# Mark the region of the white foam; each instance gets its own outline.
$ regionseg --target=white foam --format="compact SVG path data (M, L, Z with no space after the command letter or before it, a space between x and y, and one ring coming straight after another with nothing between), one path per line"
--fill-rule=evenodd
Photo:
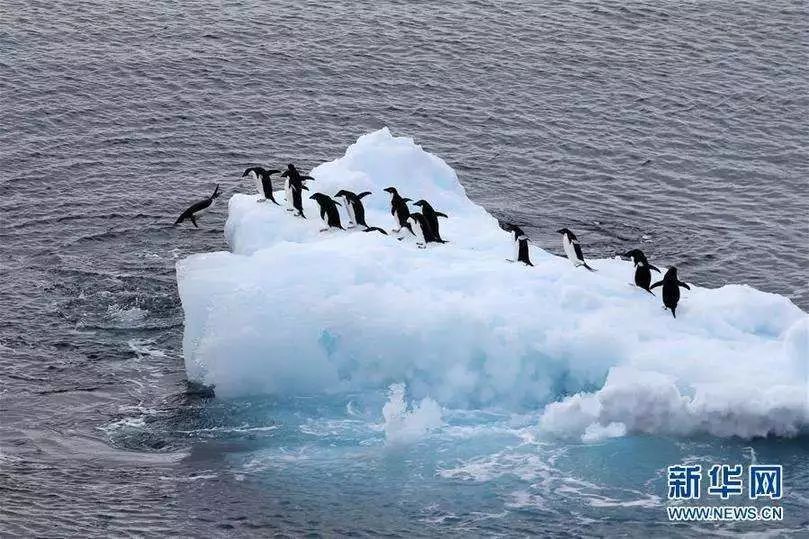
M468 199L453 169L406 138L393 136L385 129L363 136L338 159L314 168L309 189L333 195L340 189L373 192L364 200L369 225L390 228L389 196L381 190L392 185L414 200L424 198L450 218L441 220L441 234L452 243L418 250L412 237L400 240L362 231L322 233L314 202L305 198L308 220L295 218L278 206L257 203L257 195L233 195L224 234L233 252L200 253L177 262L178 285L185 313L184 353L187 373L191 380L215 386L218 396L378 391L396 382L405 382L414 398L432 397L439 404L456 408L490 406L517 411L536 410L551 402L541 421L542 434L595 440L625 432L708 433L725 436L793 435L809 425L808 371L809 367L809 317L786 298L741 285L684 290L676 320L662 308L661 300L631 286L632 263L615 259L589 260L598 272L572 267L569 261L531 245L532 268L504 261L513 255L513 241L492 216ZM649 246L650 259L665 271ZM586 234L574 230L586 247Z

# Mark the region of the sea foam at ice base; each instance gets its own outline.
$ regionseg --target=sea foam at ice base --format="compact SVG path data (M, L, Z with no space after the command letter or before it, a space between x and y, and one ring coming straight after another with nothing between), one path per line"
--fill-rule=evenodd
M429 398L446 407L541 411L539 427L549 436L594 440L631 433L703 434L744 437L799 434L809 427L809 316L784 297L740 285L684 290L676 320L662 308L661 299L630 285L634 271L632 263L616 259L592 260L593 274L533 245L530 252L535 268L505 261L514 257L512 235L500 229L497 220L468 199L454 171L444 161L407 139L383 129L360 137L342 157L311 170L310 192L372 191L364 200L368 225L393 228L389 195L382 190L391 185L413 201L423 198L450 217L441 221L441 233L450 243L419 250L408 232L403 239L355 230L323 232L315 202L305 197L305 221L254 194L236 194L230 199L225 234L232 251L193 255L177 263L178 285L185 315L184 354L188 379L215 387L218 397L270 394L313 394L385 390L391 384L405 383L412 398ZM652 245L647 247L649 258L665 271ZM586 234L580 234L587 255Z

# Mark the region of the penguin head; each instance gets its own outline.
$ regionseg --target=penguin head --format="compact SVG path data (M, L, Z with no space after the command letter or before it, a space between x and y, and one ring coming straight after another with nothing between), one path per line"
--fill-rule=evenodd
M320 202L326 198L328 198L327 195L318 192L313 194L308 198L318 201L319 202Z
M646 263L646 258L644 254L641 250L637 249L633 249L619 256L623 258L631 258L634 264L636 265L641 262Z
M676 280L678 277L677 272L677 268L672 266L667 271L664 276L664 279L672 279Z
M334 196L335 198L339 198L341 197L347 199L349 198L352 193L349 192L345 190L339 190Z
M288 170L295 170L295 168L294 164L289 163L287 166L288 168Z
M572 234L572 233L569 229L565 228L563 228L556 231L559 233L563 235L571 236Z
M387 192L393 196L397 195L398 193L397 189L394 187L387 187L389 188L385 188L384 191Z
M430 208L430 204L426 201L427 200L421 199L416 202L415 201L413 205L421 207L424 209Z

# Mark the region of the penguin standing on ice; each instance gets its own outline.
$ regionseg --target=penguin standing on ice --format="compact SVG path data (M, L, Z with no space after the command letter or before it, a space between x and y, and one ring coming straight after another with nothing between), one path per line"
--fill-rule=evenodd
M387 236L387 232L380 228L376 227L370 227L365 220L365 210L362 202L362 198L372 193L370 192L363 192L358 194L345 190L341 190L335 194L335 198L342 199L349 221L348 228L352 228L355 224L364 227L364 232L377 231Z
M514 233L515 253L515 260L508 260L511 262L519 261L529 266L533 266L529 256L528 242L530 241L521 228L512 224L508 224L506 229Z
M257 192L265 198L259 199L258 202L264 202L269 200L277 205L281 205L274 198L271 180L271 175L282 172L279 170L268 170L259 166L251 167L245 170L242 177L245 177L252 174L255 180Z
M284 187L287 206L287 211L297 211L300 216L305 217L302 210L301 191L309 189L303 183L308 180L315 180L310 176L301 174L293 164L288 164L287 170L283 172L281 176L286 178ZM298 199L298 203L296 205L296 195Z
M409 209L407 206L406 202L412 200L408 198L402 198L394 187L389 187L383 190L391 194L391 212L396 226L391 232L398 233L406 224L408 229L410 227L408 220L410 213Z
M339 212L337 208L338 203L328 196L322 193L316 193L309 197L309 198L316 201L319 205L321 218L326 226L327 227L320 230L322 233L330 228L337 228L344 231L340 221Z
M421 207L421 212L428 222L434 235L439 241L443 242L440 235L438 217L449 218L445 213L435 211L433 207L425 200L422 199L414 203L415 206Z
M428 221L424 215L418 212L414 212L408 215L406 226L417 238L417 246L422 249L426 248L426 243L437 242L444 243L444 241L437 238L432 230Z
M584 259L581 247L577 238L573 232L566 228L564 228L556 231L562 235L562 242L563 248L567 256L573 264L574 267L583 266L590 271L596 271L588 265Z
M662 295L664 307L671 310L673 317L676 318L675 311L680 298L680 292L679 287L683 287L690 290L689 285L684 282L678 280L677 267L670 267L665 274L662 280L653 284L650 288L654 288L662 285Z
M179 224L188 218L196 228L199 228L196 219L199 218L216 205L214 204L219 195L219 184L217 184L214 191L211 196L203 200L196 202L186 209L175 222L174 225Z
M638 249L633 249L622 255L621 256L625 258L631 258L636 269L634 279L635 284L640 288L645 290L653 295L655 294L650 290L651 276L651 269L659 273L661 271L656 267L650 264L642 251Z

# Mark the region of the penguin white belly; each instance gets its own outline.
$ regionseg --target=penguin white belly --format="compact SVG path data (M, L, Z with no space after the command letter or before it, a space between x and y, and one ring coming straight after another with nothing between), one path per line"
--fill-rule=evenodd
M514 243L515 250L514 259L515 262L519 260L520 242L519 240L515 240Z
M416 235L417 243L420 245L426 245L424 234L420 224L418 221L413 221L411 227Z
M293 207L293 201L292 192L289 179L287 178L284 183L284 189L286 202L288 207L291 208Z
M251 174L253 175L255 186L258 194L259 194L261 199L262 199L266 198L264 192L262 183L260 178L256 172L252 172Z
M356 224L355 216L353 206L348 200L344 199L344 203L346 211L348 218L348 222L349 226Z
M577 257L573 243L565 235L562 240L564 250L567 256L575 266L581 265L583 262Z
M397 211L395 209L393 213L394 226L394 230L399 230L401 227L399 216Z

